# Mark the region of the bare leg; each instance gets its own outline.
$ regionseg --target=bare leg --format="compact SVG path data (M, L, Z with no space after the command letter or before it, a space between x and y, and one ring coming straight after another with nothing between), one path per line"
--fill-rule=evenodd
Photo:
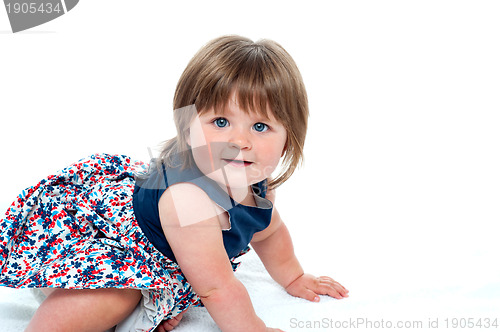
M58 289L53 290L47 298L41 305L36 312L25 331L27 332L34 331L42 332L47 331L55 332L60 331L104 331L116 325L132 313L142 296L140 290L128 289L117 289L110 288L106 289L97 289L93 290L87 289L78 290Z

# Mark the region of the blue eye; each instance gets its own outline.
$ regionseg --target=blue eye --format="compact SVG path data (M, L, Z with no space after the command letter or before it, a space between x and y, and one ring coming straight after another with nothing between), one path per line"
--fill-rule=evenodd
M223 118L218 118L214 120L214 123L217 127L222 128L226 127L229 123L228 123L227 119Z
M255 123L253 127L255 131L260 132L264 132L268 130L269 128L266 124L262 123Z

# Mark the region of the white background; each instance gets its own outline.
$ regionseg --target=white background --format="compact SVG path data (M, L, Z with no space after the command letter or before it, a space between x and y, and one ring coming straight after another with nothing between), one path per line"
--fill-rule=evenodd
M239 34L253 39L270 38L282 44L296 60L309 93L311 117L305 152L307 162L278 192L277 206L293 235L298 256L308 272L331 275L351 290L351 297L382 299L387 296L426 296L435 292L464 300L465 315L478 316L482 308L469 304L481 298L500 299L499 235L500 161L500 4L496 1L246 1L172 1L82 0L73 10L58 19L25 32L12 34L6 12L0 7L0 172L2 179L0 202L3 211L21 190L74 161L96 152L119 153L148 161L148 150L175 134L171 119L174 87L187 62L206 41L224 34ZM425 309L415 306L409 313Z

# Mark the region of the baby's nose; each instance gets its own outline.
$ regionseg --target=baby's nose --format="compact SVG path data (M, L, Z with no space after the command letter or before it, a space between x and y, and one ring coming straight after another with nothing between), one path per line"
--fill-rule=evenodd
M246 150L251 149L252 145L251 140L248 133L246 133L241 130L237 130L232 133L232 134L229 140L230 145L233 146L237 147L241 150L246 149Z

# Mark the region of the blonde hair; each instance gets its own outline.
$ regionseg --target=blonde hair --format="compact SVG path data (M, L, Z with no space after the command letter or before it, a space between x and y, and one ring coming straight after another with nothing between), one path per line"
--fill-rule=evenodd
M303 150L307 128L308 114L308 104L306 92L301 75L294 61L282 46L272 40L260 40L256 42L244 37L231 35L217 38L208 43L198 51L188 64L180 78L176 88L174 99L174 118L178 135L164 144L159 158L168 166L174 167L172 156L180 154L184 166L190 166L194 161L185 137L191 122L196 115L212 109L223 112L234 91L240 107L246 112L255 112L267 116L268 110L287 130L287 138L281 173L267 184L271 190L288 179L303 159Z

